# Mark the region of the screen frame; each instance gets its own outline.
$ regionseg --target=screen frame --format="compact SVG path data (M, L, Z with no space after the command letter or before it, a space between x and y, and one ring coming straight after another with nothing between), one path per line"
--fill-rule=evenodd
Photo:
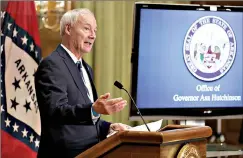
M138 64L139 50L139 43L140 21L141 9L154 9L177 10L183 10L206 11L219 11L217 12L226 11L243 12L243 6L227 6L207 5L185 4L168 4L142 3L138 2L140 3L135 3L134 11L133 32L133 44L131 60L132 66L131 74L132 72L131 94L136 103L137 97L136 93L137 89ZM138 108L146 120L157 119L162 119L160 118L169 119L173 119L180 120L191 119L196 120L209 119L222 118L226 119L239 118L243 118L243 107L221 107L217 108L162 108L158 109L146 108L147 109ZM129 119L133 120L137 120L141 119L137 112L136 106L131 105L130 108Z

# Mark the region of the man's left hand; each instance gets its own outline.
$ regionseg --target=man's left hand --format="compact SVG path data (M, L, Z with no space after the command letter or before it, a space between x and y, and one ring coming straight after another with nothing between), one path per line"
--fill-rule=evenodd
M125 124L119 123L114 123L110 125L110 131L122 131L127 130L133 127L130 126Z

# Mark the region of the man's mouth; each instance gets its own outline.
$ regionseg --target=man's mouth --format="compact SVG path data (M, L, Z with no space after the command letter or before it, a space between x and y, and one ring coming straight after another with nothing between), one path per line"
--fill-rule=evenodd
M92 45L92 43L90 42L84 42L85 44Z

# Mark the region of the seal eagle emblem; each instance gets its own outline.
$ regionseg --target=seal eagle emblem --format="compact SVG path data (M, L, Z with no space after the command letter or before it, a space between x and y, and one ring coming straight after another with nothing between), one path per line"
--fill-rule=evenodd
M183 51L184 59L186 65L189 71L197 78L204 81L213 81L218 79L224 76L231 68L235 58L236 52L236 41L234 33L232 29L228 23L223 19L219 17L215 16L204 16L195 21L191 26L187 32L184 41Z

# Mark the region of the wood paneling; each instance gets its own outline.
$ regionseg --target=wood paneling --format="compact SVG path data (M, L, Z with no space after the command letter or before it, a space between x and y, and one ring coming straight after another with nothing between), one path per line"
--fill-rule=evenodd
M60 34L59 32L55 32L45 28L44 28L40 30L41 47L42 53L42 57L46 57L47 56L56 49L57 45L61 43L61 39Z

